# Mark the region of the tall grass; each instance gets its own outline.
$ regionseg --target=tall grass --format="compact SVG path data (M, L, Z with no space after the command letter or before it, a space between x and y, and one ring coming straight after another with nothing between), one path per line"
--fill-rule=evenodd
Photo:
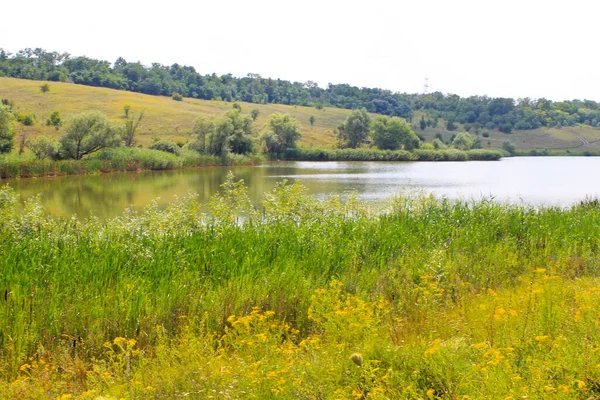
M270 157L287 160L306 161L456 161L479 160L498 160L505 155L501 151L485 149L477 149L466 151L467 152L454 149L440 150L431 150L417 149L411 152L402 150L393 151L389 150L367 149L339 149L300 148L296 149L289 149L280 154L274 154Z
M0 189L0 321L0 397L91 396L101 395L132 398L172 398L193 392L195 397L240 398L501 398L512 396L535 398L591 398L600 387L600 345L595 334L600 326L599 275L600 211L592 201L570 209L502 205L489 201L455 202L429 197L412 198L398 195L377 206L359 203L355 197L320 200L308 195L301 185L281 185L265 195L261 211L252 207L243 184L230 178L210 204L211 215L203 215L194 197L179 200L163 211L153 204L141 212L130 211L108 222L55 219L44 214L36 200L29 203L21 214L16 211L16 195L7 187Z
M116 148L103 150L83 160L40 160L31 155L20 156L16 155L10 155L0 156L0 179L36 177L107 172L117 172L151 170L170 170L188 167L195 167L225 165L249 165L259 163L262 158L256 155L245 156L241 155L229 155L225 157L220 157L208 155L202 155L189 150L182 150L180 156L156 150L137 148Z

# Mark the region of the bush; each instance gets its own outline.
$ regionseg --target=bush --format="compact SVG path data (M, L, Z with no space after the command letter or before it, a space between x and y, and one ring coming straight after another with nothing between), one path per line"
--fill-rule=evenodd
M180 154L180 147L176 144L170 141L158 141L149 146L149 149L156 150L173 154L179 156Z
M172 99L176 101L181 101L183 100L183 96L180 94L176 92L175 91L172 95Z
M503 155L502 151L487 149L472 149L467 151L468 159L471 160L499 160Z

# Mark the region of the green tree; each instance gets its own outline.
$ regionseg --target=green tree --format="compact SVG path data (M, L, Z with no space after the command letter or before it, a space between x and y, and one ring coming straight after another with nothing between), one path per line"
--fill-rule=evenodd
M345 121L339 124L336 129L336 135L338 142L338 146L342 148L356 148L368 137L371 120L365 108L363 108L352 111Z
M48 158L52 158L56 155L58 147L58 143L55 139L44 136L40 136L33 139L30 138L26 140L25 145L38 159L42 160Z
M448 131L452 131L456 130L456 125L453 119L448 119L447 122L447 129Z
M316 119L312 114L309 118L309 122L311 126L314 126L315 121L316 123Z
M420 129L423 130L427 127L427 122L425 120L423 114L422 117L420 121Z
M40 90L42 93L46 93L50 91L50 85L47 83L45 83L40 86Z
M461 132L456 135L456 136L452 141L452 147L453 147L459 150L465 150L463 151L470 150L473 146L474 142L470 134L466 132Z
M202 153L207 151L206 143L209 136L214 133L215 129L215 125L214 121L203 116L200 116L195 119L193 128L192 129L192 134L196 137L197 141L196 150Z
M121 137L126 147L133 147L135 144L135 134L138 127L140 123L144 116L144 111L139 113L139 114L137 119L127 119L124 124L123 128L121 132Z
M6 105L2 104L0 107L0 154L5 153L9 153L12 149L14 145L15 130L14 123L14 117L10 107Z
M46 125L49 126L54 126L57 131L62 124L62 121L59 110L56 110L51 113L50 117L46 120Z
M59 139L60 147L60 152L63 157L78 160L85 156L93 153L104 148L112 147L116 147L121 143L118 134L119 128L109 122L107 118L103 113L94 110L81 113L74 116L68 120L66 131Z
M232 108L235 110L239 111L241 114L242 109L240 104L236 102L237 103L233 103Z
M131 107L129 104L125 104L123 108L124 110L125 119L126 118L128 118Z
M414 132L409 124L405 121L397 117L389 118L383 116L379 116L373 120L372 126L370 134L376 147L383 150L393 150L404 149L410 151L419 147L420 143L419 139Z
M502 146L503 150L504 150L512 155L514 155L516 151L514 144L509 141L505 141Z
M250 113L251 116L254 121L256 121L257 118L260 113L258 109L252 109Z
M218 124L217 129L227 129L221 134L226 134L229 138L229 145L231 152L238 154L243 154L252 153L254 150L254 138L256 134L256 130L253 119L248 115L242 115L239 108L234 108L225 114L224 118L229 121L229 124Z
M297 120L287 114L274 113L270 117L267 128L267 132L263 136L267 151L273 153L278 153L288 149L296 148L297 142L301 137Z

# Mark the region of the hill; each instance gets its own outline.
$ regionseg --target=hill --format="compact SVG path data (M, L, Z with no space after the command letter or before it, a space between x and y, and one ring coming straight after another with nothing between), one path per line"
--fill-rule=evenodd
M185 98L181 101L174 101L171 97L147 95L138 93L59 82L51 82L49 92L41 93L40 86L46 82L0 77L0 98L12 100L17 113L35 113L37 122L32 126L19 125L18 134L33 136L41 135L56 136L62 132L44 125L53 110L59 110L63 119L85 110L96 109L103 112L115 121L124 120L124 105L131 105L130 115L145 110L145 116L139 128L139 142L145 147L150 144L155 136L176 141L189 141L194 119L200 115L211 117L219 116L233 107L231 102ZM344 120L351 111L329 107L320 110L314 107L281 105L277 104L258 104L239 102L244 113L249 113L253 108L259 111L256 123L261 129L270 115L277 112L289 114L300 121L302 133L301 146L332 147L335 141L332 130L340 122ZM312 127L308 119L312 116L316 118Z
M174 101L171 97L150 95L119 90L60 82L49 82L50 90L43 94L39 87L46 82L13 78L0 77L0 98L11 100L17 112L35 114L37 122L32 126L18 125L18 135L35 136L39 135L58 136L61 132L45 125L45 121L54 110L59 110L63 119L84 110L98 109L115 121L124 120L124 105L131 105L131 115L145 110L145 117L139 129L139 143L147 147L155 137L183 142L189 141L194 119L200 115L214 117L222 114L231 108L231 102L185 98L181 101ZM481 139L484 148L501 148L505 141L511 141L521 153L526 154L532 150L548 149L553 154L600 154L600 129L584 124L578 125L548 128L542 127L531 130L514 130L508 134L495 129L471 128L470 132ZM331 148L335 146L335 137L333 131L336 125L347 117L349 110L331 107L320 108L298 105L239 103L244 113L258 109L257 126L261 129L273 112L287 113L300 121L302 134L300 145L304 147L320 147ZM446 121L440 118L436 127L430 126L421 131L419 124L421 116L427 118L428 113L421 111L414 114L412 120L414 131L429 143L439 134L447 143L455 133L466 129L470 125L457 123L454 131L448 131ZM315 123L311 126L309 118L315 116Z

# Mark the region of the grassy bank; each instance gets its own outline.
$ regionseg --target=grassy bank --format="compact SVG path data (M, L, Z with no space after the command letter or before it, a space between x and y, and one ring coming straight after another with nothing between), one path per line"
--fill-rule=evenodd
M389 150L367 149L338 149L300 148L296 149L287 150L281 154L271 155L271 157L284 160L305 161L456 161L479 160L499 160L501 157L509 155L499 150L477 149L462 151L454 149L442 150L432 150L418 149L410 152L402 150L393 151Z
M212 216L201 215L193 198L184 199L161 211L155 206L105 222L54 219L44 214L37 202L30 202L23 213L16 212L16 197L7 187L0 190L0 321L0 397L5 398L207 398L522 398L595 398L600 389L599 276L600 210L593 201L567 210L501 205L488 201L470 203L441 201L430 197L395 197L380 206L364 206L351 197L346 202L337 197L324 201L309 196L300 185L280 186L265 195L262 212L251 207L244 186L230 178L210 204Z
M231 154L224 157L201 155L196 152L183 150L179 156L158 150L135 148L119 148L104 150L83 160L40 160L31 155L12 155L0 156L0 179L70 175L94 173L154 170L170 170L183 168L225 165L247 165L260 163L263 158L259 155L244 156Z

